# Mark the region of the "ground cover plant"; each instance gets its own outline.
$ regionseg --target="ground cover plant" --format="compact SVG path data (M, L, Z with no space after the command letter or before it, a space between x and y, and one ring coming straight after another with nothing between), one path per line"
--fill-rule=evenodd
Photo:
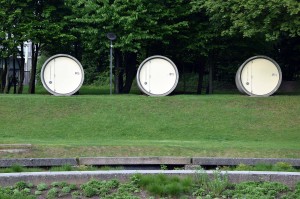
M141 175L137 174L132 176L130 180L122 181L114 179L106 180L93 179L83 184L73 184L65 182L54 182L49 185L42 182L36 185L24 181L17 182L14 186L0 187L0 199L24 199L45 198L49 199L62 198L71 198L78 199L83 198L128 199L149 198L147 199L163 198L167 199L186 198L196 199L225 198L246 198L255 199L259 198L268 199L278 198L287 199L300 199L300 181L295 187L290 188L283 184L275 182L244 182L236 184L229 183L226 175L223 175L217 171L211 179L203 172L197 173L194 178L162 175Z
M2 158L19 157L73 157L96 156L193 156L250 157L298 158L300 154L299 135L300 107L299 96L278 95L266 98L255 98L242 95L177 95L158 98L135 94L127 95L77 95L70 97L57 97L47 94L39 95L1 95L0 102L0 113L1 117L0 130L0 144L12 144L25 143L32 144L31 150L21 153L8 153L0 152Z
M238 164L240 165L234 166L229 167L227 166L221 167L222 170L233 171L274 171L293 172L299 172L300 170L297 168L293 167L290 163L282 162L277 162L277 163L273 165L271 164L266 164L262 163L254 165Z

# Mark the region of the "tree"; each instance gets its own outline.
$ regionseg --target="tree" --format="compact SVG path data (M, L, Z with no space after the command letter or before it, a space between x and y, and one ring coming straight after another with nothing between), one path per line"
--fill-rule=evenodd
M40 50L47 45L53 45L54 42L60 41L62 46L66 41L74 39L74 36L66 32L65 26L68 24L64 20L64 12L66 8L63 0L55 0L51 1L41 0L28 0L28 21L27 25L28 29L28 36L32 42L32 65L30 81L29 86L29 93L35 93L35 86L36 76L37 62Z
M22 42L26 41L26 36L24 22L24 12L26 8L26 0L21 0L17 2L15 1L9 1L1 0L0 3L1 10L0 11L0 38L3 38L0 40L1 50L0 57L5 60L5 66L4 73L2 78L6 77L6 82L4 86L4 91L9 92L10 85L9 76L9 71L8 67L9 67L8 61L9 57L12 57L13 67L13 76L12 78L14 86L14 93L17 93L16 86L17 81L16 76L16 60L19 53L21 60L19 66L19 84L18 93L22 93L24 74L24 58L23 49L18 47L22 46Z
M283 33L291 37L295 37L300 36L300 3L296 0L271 0L267 1L253 0L232 0L228 1L216 0L193 0L194 8L203 9L205 10L211 21L220 24L221 31L223 35L232 35L240 32L245 37L251 37L258 34L263 34L266 40L277 40Z
M184 12L181 12L189 2L182 0L171 1L171 0L160 1L156 0L155 1L137 0L127 1L117 0L111 1L107 0L99 1L80 1L70 0L69 3L73 10L73 16L71 20L75 25L72 30L80 33L82 38L85 52L91 51L99 53L96 57L107 57L103 54L107 51L109 43L105 35L109 32L115 32L118 37L114 47L118 50L118 63L123 63L125 78L125 83L120 83L119 87L125 94L130 91L131 85L136 73L137 68L136 64L138 59L144 58L146 54L148 55L153 53L153 46L161 45L159 49L163 49L165 45L172 41L170 38L173 34L178 33L182 28L187 26L187 21L178 20ZM123 71L118 71L119 76L123 76ZM96 47L97 51L93 51ZM103 63L107 63L105 59ZM118 80L122 81L122 77Z
M249 38L257 43L260 39L260 45L264 40L270 51L265 53L277 59L285 72L283 74L284 78L292 80L297 71L295 68L299 60L295 62L294 54L297 54L299 47L300 27L300 2L296 0L272 0L268 1L252 0L232 0L228 1L216 0L194 0L192 1L194 9L205 11L211 24L217 24L221 35L226 37L231 36L235 37L241 35L241 38ZM247 45L251 48L251 43ZM252 50L249 47L249 52ZM270 49L271 46L274 49ZM291 49L295 49L292 52ZM257 50L258 53L261 50ZM289 42L293 40L294 42Z

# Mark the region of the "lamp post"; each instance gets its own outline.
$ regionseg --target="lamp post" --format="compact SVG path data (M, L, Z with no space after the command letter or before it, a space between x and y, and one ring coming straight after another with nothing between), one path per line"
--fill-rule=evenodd
M110 95L112 95L112 50L113 46L112 41L116 39L117 37L115 33L109 32L111 33L107 33L106 37L107 35L107 37L110 41Z

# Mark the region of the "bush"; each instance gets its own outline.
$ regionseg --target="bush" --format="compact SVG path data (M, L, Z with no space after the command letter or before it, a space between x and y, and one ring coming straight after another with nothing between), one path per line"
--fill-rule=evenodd
M159 175L147 175L141 176L143 175L136 175L139 179L137 182L139 186L143 187L151 193L155 195L162 196L181 196L181 195L189 193L192 187L192 178L188 178L180 179L178 176L172 177L162 174L157 174Z
M11 166L11 170L14 172L23 172L24 171L24 167L20 165L16 164L15 164Z
M210 178L206 172L202 169L200 169L196 174L196 184L197 182L200 186L200 190L193 193L199 196L204 196L208 194L213 196L214 197L218 197L222 195L222 194L230 185L227 175L223 174L218 170L214 171L212 178ZM198 195L201 194L203 195Z
M53 188L49 190L46 197L48 199L56 199L58 196L58 189L57 188Z
M290 163L282 162L278 162L273 166L273 170L276 171L286 171L293 172L297 171Z
M39 191L43 191L48 189L48 185L44 183L41 183L37 185L37 190Z

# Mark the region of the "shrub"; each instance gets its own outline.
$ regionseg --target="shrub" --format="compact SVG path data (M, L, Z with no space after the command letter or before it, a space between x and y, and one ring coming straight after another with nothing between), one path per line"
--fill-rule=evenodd
M39 191L43 191L48 189L48 185L44 183L41 183L37 185L37 190Z
M61 190L62 193L70 193L71 192L71 188L69 187L63 187Z
M37 190L36 192L35 190L35 195L42 195L42 191Z
M82 187L83 192L84 196L88 197L92 197L98 195L98 192L96 188L92 188L94 187L87 185L89 186L86 186Z
M273 170L276 171L288 171L293 172L297 170L294 168L293 167L290 163L282 162L278 162L273 166Z
M28 188L28 184L26 182L22 181L18 182L17 182L14 187L19 190L24 190L22 189Z
M240 171L249 171L253 170L253 166L248 165L241 163L238 165L237 166L235 169L235 170Z
M76 190L77 188L76 184L70 184L69 186L71 190Z
M195 194L202 194L202 196L204 196L208 194L210 194L214 197L216 197L221 196L221 195L230 185L228 178L229 177L225 174L223 174L218 170L214 171L212 178L210 179L208 175L204 170L201 170L196 173L196 182L200 185L201 189L200 187L201 190L195 192Z
M79 191L74 191L73 193L72 191L71 197L72 195L72 199L80 199L81 197L81 195Z
M61 188L69 186L70 185L66 182L55 182L51 183L52 188L53 187L57 187Z
M141 176L143 175L139 175L136 177L140 178L137 182L139 186L143 187L151 193L156 195L163 196L179 196L184 194L189 193L192 187L192 180L191 178L187 178L181 179L178 177L172 177L162 174L158 174L160 175L147 175Z
M11 170L14 172L23 172L24 171L24 167L20 165L16 164L15 164L11 166Z
M56 199L58 196L58 189L57 188L53 188L49 190L46 197L48 199Z
M73 167L71 165L67 164L62 166L56 167L52 167L51 166L50 171L72 171L73 169Z
M280 183L272 182L241 182L243 183L236 184L234 190L228 191L227 193L233 197L231 198L276 198L281 194L288 191L289 190L287 186Z

